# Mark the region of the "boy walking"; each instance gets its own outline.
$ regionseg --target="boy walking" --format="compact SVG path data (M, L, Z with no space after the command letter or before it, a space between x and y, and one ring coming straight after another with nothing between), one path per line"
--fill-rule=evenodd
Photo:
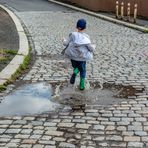
M95 48L93 44L92 46L89 36L83 31L86 29L86 20L84 19L79 19L76 25L77 31L75 32L70 33L68 39L63 41L63 45L66 46L65 53L64 53L71 61L71 62L73 69L73 73L70 80L70 83L73 84L75 83L75 80L78 73L80 72L80 86L79 84L80 90L84 90L85 89L85 85L86 69L86 61L93 59L93 52Z

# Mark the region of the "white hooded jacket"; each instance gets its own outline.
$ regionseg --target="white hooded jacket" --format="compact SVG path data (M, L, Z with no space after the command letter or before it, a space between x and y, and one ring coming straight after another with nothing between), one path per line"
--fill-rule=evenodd
M78 61L85 61L93 59L93 52L95 48L91 43L89 36L87 34L79 32L72 32L69 36L68 40L64 40L63 45L67 46L67 47L65 51L65 55L70 59Z

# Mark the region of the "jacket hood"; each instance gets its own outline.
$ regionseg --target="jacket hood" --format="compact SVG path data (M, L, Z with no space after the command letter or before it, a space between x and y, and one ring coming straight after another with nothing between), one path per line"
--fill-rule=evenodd
M75 32L73 33L74 37L74 43L77 45L81 45L90 44L91 42L88 35L84 33Z

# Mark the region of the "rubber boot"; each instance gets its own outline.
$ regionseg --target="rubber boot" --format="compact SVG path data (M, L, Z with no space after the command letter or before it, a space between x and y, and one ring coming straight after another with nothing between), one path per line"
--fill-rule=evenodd
M75 67L74 72L71 77L70 82L72 84L76 83L75 82L76 77L79 72L79 70L80 69L76 68Z
M85 78L80 78L80 90L84 90L85 88Z

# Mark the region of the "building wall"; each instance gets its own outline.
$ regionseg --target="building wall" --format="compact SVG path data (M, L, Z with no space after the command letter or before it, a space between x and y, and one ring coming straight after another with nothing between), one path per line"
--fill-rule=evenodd
M98 11L111 12L115 12L115 10L116 0L60 0L62 1L66 1L74 3L82 7L89 9L89 10ZM148 0L119 0L119 3L124 2L125 4L125 12L126 14L127 3L130 2L131 4L131 13L135 12L134 11L134 4L137 3L138 5L138 16L142 16L148 18Z

